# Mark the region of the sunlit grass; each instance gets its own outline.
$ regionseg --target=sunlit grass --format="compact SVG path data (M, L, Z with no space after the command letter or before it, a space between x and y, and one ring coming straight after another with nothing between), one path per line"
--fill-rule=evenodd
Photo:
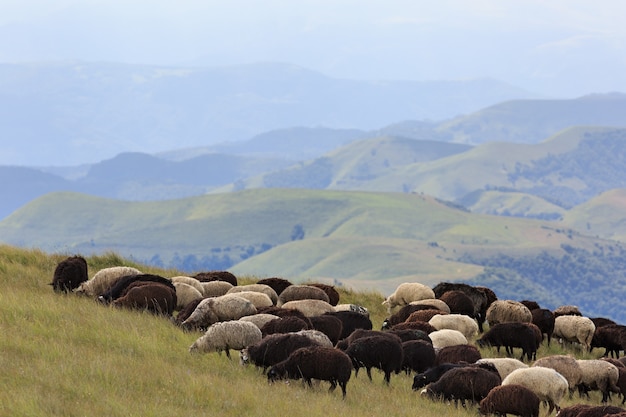
M200 334L182 331L163 318L144 313L114 309L79 296L54 294L49 285L55 266L64 256L0 246L0 380L0 416L172 416L176 415L263 416L377 416L381 415L438 417L476 415L476 408L465 409L424 399L411 390L412 377L404 374L393 375L389 386L384 385L382 373L374 370L371 383L363 370L348 383L346 400L342 400L340 388L329 394L327 381L311 388L304 387L301 381L270 383L259 369L239 365L236 352L230 361L223 355L213 354L191 355L187 349ZM365 305L370 311L375 328L379 328L385 315L378 292L341 291L341 302ZM112 254L88 258L90 271L122 263L133 264ZM565 352L554 341L550 347L542 346L538 356ZM599 404L600 396L594 392L591 401L567 400L564 405L580 402ZM499 356L494 349L482 349L483 357ZM150 267L149 271L172 277L176 271L160 271ZM602 352L580 355L571 349L580 357L598 357ZM253 282L255 277L242 277L241 283Z

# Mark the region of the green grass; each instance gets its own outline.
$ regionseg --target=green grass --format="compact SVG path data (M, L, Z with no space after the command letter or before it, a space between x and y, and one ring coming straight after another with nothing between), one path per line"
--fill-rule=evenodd
M337 415L348 416L381 415L438 417L475 415L475 409L465 410L421 398L411 390L412 378L402 374L393 376L389 387L384 385L381 373L375 370L373 382L368 381L363 371L348 383L346 400L342 402L340 390L329 395L326 382L312 389L306 388L298 381L269 385L264 375L257 368L240 366L235 352L232 361L219 354L190 355L187 348L200 334L182 331L163 318L140 312L117 310L78 296L54 294L49 284L56 264L67 255L50 255L38 250L26 250L0 245L0 368L0 416L165 416L182 415L259 416L296 415L319 416ZM341 302L362 304L370 309L375 328L379 328L385 316L380 292L340 290ZM88 258L90 271L113 265L136 265L112 253ZM138 265L145 271L169 276L178 275L177 271L166 271ZM551 348L543 347L538 354L563 353L554 343ZM257 281L253 275L239 278L242 284ZM483 357L496 355L491 349L483 349ZM590 403L599 404L599 396L594 394ZM568 399L565 405L581 401Z

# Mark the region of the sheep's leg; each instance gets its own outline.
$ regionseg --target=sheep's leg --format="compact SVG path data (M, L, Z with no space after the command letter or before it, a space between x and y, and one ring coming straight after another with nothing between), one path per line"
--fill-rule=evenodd
M548 415L550 415L554 409L555 407L555 406L554 402L550 399L548 401L549 408Z
M342 390L342 394L344 400L346 396L346 391L347 381L343 381L345 382L339 382L339 384Z
M228 348L225 349L225 350L227 358L230 360L231 360L230 352Z
M391 384L390 383L391 371L385 371L385 375L384 379L387 385Z
M367 375L370 381L372 381L371 370L371 368L370 367L366 367L366 369Z

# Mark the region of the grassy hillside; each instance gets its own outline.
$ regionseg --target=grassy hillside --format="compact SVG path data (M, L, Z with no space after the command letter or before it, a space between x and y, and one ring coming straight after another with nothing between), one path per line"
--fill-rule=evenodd
M563 223L569 226L583 231L588 234L602 237L608 239L613 239L626 242L626 221L623 214L626 210L626 189L615 189L604 193L566 212L563 219Z
M339 392L328 394L326 382L312 389L304 388L300 382L268 384L265 376L257 369L240 366L234 351L232 361L219 354L190 355L187 348L200 334L182 332L166 319L143 313L113 309L84 298L54 294L49 285L55 266L64 256L0 245L0 330L4 336L0 338L2 375L0 379L0 414L4 416L160 416L185 415L255 416L304 415L315 417L329 414L345 416L386 415L392 410L395 416L414 416L416 412L425 417L451 416L462 417L475 415L475 409L456 408L449 404L431 402L411 390L412 377L401 374L392 376L390 387L385 386L380 372L373 370L373 382L368 381L364 373L352 377L347 388L347 398L342 402ZM380 306L383 297L379 293L349 292L340 289L342 302L352 302L367 306L371 310L374 326L378 328L384 316ZM168 276L178 275L179 271L157 269L135 264L111 253L97 257L88 257L90 275L104 267L124 264L137 266L145 271ZM585 358L597 357L601 353L596 350L593 355L562 349L554 342L551 347L541 346L537 356L570 352ZM579 403L599 405L600 395L592 391L591 400L564 399L563 406ZM497 356L495 349L480 349L483 357ZM254 282L252 277L241 277L242 283Z

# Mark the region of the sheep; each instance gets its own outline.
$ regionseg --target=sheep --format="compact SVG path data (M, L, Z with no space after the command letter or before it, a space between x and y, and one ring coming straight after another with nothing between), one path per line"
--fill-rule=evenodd
M455 314L461 314L466 315L471 317L475 317L475 307L471 298L466 294L462 291L456 290L452 290L444 293L438 298L448 305L450 310L450 313Z
M293 332L305 329L310 328L306 322L299 318L294 316L279 318L270 321L265 324L261 329L262 334L264 337L269 334Z
M501 385L493 388L479 404L479 412L484 415L489 415L493 414L500 415L512 414L523 417L539 417L539 413L540 399L533 391L526 387L521 385Z
M606 403L610 397L610 392L620 393L617 383L619 378L619 371L616 366L606 361L597 359L590 359L586 360L581 359L577 360L581 370L581 381L578 386L579 396L585 394L589 397L588 390L599 390L602 394L602 403Z
M259 308L257 313L262 313L275 315L279 317L290 317L294 316L299 318L306 322L312 328L312 324L309 317L305 315L302 311L295 309L286 309L281 307L271 306L272 307Z
M190 285L199 291L204 297L204 288L201 282L195 278L187 276L175 276L170 278L171 283L181 282Z
M234 286L232 284L226 281L221 281L218 280L214 281L200 281L203 289L203 296L207 298L210 297L216 297L224 295Z
M325 314L320 316L314 316L310 317L310 321L313 329L318 330L324 333L329 339L332 343L333 346L337 344L341 336L343 328L343 324L341 320L334 316Z
M368 309L365 307L360 305L352 304L338 304L334 306L334 310L338 312L339 311L349 311L356 312L365 316L369 318L370 314Z
M512 358L482 358L475 362L478 364L492 364L497 370L502 380L503 380L513 371L517 369L530 367L522 361Z
M572 356L568 355L551 355L538 359L532 366L540 366L553 369L560 373L568 382L569 395L570 399L574 390L582 382L582 370L576 359Z
M343 339L349 336L354 331L357 329L364 329L371 330L373 326L371 320L367 317L359 313L351 311L336 311L332 312L326 313L325 314L334 316L342 321L342 332L339 339Z
M342 339L337 343L336 347L340 349L345 351L352 342L358 339L371 336L378 336L389 337L401 344L403 342L398 335L392 333L369 329L356 329L347 337Z
M547 337L547 343L550 347L551 337L554 331L554 327L555 319L554 315L552 311L548 309L542 309L540 308L531 310L531 315L532 317L531 322L537 326L540 330L542 334L542 341L544 333Z
M321 315L325 313L334 312L333 307L327 302L323 300L315 299L304 299L300 300L295 300L284 303L281 307L285 309L295 309L301 311L304 315L308 317Z
M230 290L227 294L233 294L246 299L253 303L257 310L260 308L273 306L274 304L271 299L267 294L261 292L255 291L234 291ZM233 289L238 288L242 288L240 287L233 287Z
M179 311L192 302L197 299L203 299L203 294L199 292L196 288L190 285L183 282L173 282L176 292L177 300L177 304L175 310Z
M192 301L179 311L175 318L173 319L173 323L177 326L182 328L182 323L194 312L196 308L203 299L204 298L200 298Z
M384 332L388 334L393 334L399 337L401 340L403 342L411 340L424 340L432 345L432 341L426 332L421 330L411 329L394 329Z
M146 310L154 314L165 315L171 315L177 303L175 290L163 284L154 282L137 282L130 285L128 290L123 296L113 300L112 305L116 307L121 307L133 309Z
M415 311L409 315L405 322L409 322L418 321L428 322L433 317L437 315L446 315L443 311L435 309L429 309L425 310Z
M205 272L201 272L194 275L193 278L195 278L202 282L219 281L224 281L228 282L233 286L237 286L238 282L237 277L229 271L207 271Z
M532 312L532 310L541 308L539 304L535 301L531 300L521 300L520 303L524 305Z
M53 274L53 279L50 284L55 292L71 292L75 289L88 280L88 266L84 257L76 255L68 257L58 263Z
M220 354L223 349L226 353L226 356L231 360L230 349L240 350L261 341L262 337L261 331L255 324L248 322L235 320L218 322L211 325L204 334L193 343L189 348L189 353L208 352L212 352L216 351Z
M212 298L206 298L202 300L188 318L181 323L181 326L186 329L200 329L207 328L211 325L217 322L231 320L237 320L244 316L256 314L257 310L250 301L233 294L228 294L223 296Z
M447 346L440 349L436 354L435 364L437 365L445 363L474 363L481 359L481 352L474 346L466 344L459 345Z
M459 345L468 343L467 338L460 332L456 330L448 329L441 329L443 330L438 330L429 334L431 340L436 351L447 346Z
M283 278L275 277L270 278L265 278L258 281L257 280L257 284L261 284L270 286L275 291L278 296L288 287L292 285L291 282Z
M501 381L499 374L495 372L479 367L473 367L465 366L452 369L442 375L439 380L428 385L421 393L421 394L433 399L440 398L447 401L454 401L456 407L459 401L465 408L467 400L473 404L479 402L488 395L491 390L500 385Z
M240 363L244 365L251 363L257 367L261 367L264 374L268 368L288 358L291 353L300 348L319 344L306 335L293 333L278 333L264 337L259 341L246 347L240 351Z
M307 285L319 288L323 290L328 296L329 300L329 304L333 305L331 306L336 306L339 302L340 299L340 295L338 291L331 285L320 283L309 283Z
M135 275L128 275L120 278L105 291L105 292L98 296L97 300L105 304L106 304L124 295L132 284L138 282L148 282L159 283L167 286L175 292L176 288L170 279L158 275L150 274L137 274Z
M241 317L239 320L242 321L246 321L254 323L260 329L268 322L279 318L278 316L270 314L262 313L258 313L253 315Z
M571 305L564 305L556 308L553 312L555 316L555 318L560 316L567 315L582 316L582 314L577 306Z
M302 335L309 338L321 346L334 347L334 346L330 339L323 332L313 329L305 329L292 333L295 334Z
M309 347L301 348L295 351L285 360L273 366L268 372L268 381L273 381L283 378L298 379L302 378L310 386L312 386L312 379L325 380L330 382L329 392L333 392L338 384L342 390L342 396L345 400L347 382L349 381L352 371L352 366L350 358L343 352L335 348L317 346Z
M77 294L93 297L97 297L107 291L116 281L125 276L142 274L137 268L124 266L116 266L101 269L90 279L81 283L73 292Z
M419 373L423 372L433 366L436 360L436 354L432 344L422 340L410 340L402 343L403 356L402 369L405 369L407 376L412 371Z
M388 317L384 320L382 326L382 330L386 330L392 327L397 324L405 322L413 312L425 310L433 310L442 311L430 305L414 304L408 304L398 309L395 313Z
M604 357L609 356L619 358L620 352L623 349L622 344L622 340L626 332L626 326L615 324L606 324L595 329L590 346L590 352L596 347L605 348Z
M490 327L496 324L502 323L513 322L530 323L532 320L532 315L529 309L519 302L511 300L497 300L490 305L486 312L486 320Z
M329 298L325 291L319 288L307 285L291 285L284 290L280 295L276 304L277 306L282 307L285 303L300 300L321 300L326 302L330 307Z
M566 379L554 369L537 366L535 367L522 368L513 371L502 381L502 385L522 385L534 392L538 396L541 401L545 401L549 407L548 416L556 408L557 414L560 409L560 402L568 391L568 383Z
M418 301L414 301L408 304L410 305L425 306L437 309L449 314L451 313L450 307L442 300L435 298L430 299L423 299Z
M276 305L278 301L278 296L275 290L271 287L264 284L260 284L251 284L240 286L233 287L226 293L234 293L245 292L249 291L262 293L266 295L270 298L272 305Z
M592 406L588 408L581 410L577 415L577 417L594 417L619 416L623 416L626 412L626 410L619 407L606 405L600 406Z
M608 325L613 325L617 324L616 322L610 319L603 317L597 317L593 318L590 318L596 327L596 329Z
M389 385L392 372L398 373L402 370L403 356L402 343L387 336L376 335L357 339L351 342L345 351L351 360L357 377L360 367L365 367L369 380L372 381L371 368L378 368L384 372L384 382Z
M499 353L500 347L504 346L507 354L513 354L513 348L518 347L522 349L520 360L522 362L525 355L529 361L535 356L538 348L537 335L530 323L507 322L494 325L486 332L476 342L480 347L491 346L496 348Z
M389 314L393 314L397 308L401 307L415 301L426 299L431 299L436 298L433 290L424 284L413 282L406 282L399 285L394 292L385 299L382 303L387 309Z
M441 299L441 296L448 291L462 291L470 298L474 307L473 313L469 316L476 319L481 333L483 332L483 323L485 319L486 312L491 303L497 299L495 293L490 289L486 287L476 287L463 283L458 283L442 282L433 287L435 298Z
M443 315L439 314L432 317L428 322L430 324L437 330L445 329L452 329L460 331L468 339L470 339L477 335L479 330L477 322L468 316L459 314L453 314Z
M428 334L433 332L437 330L433 326L426 322L418 321L413 322L406 322L397 324L392 326L390 330L400 330L404 329L421 330Z
M626 402L626 367L618 367L617 366L619 375L618 376L618 380L616 384L619 389L622 396L622 400L621 404L624 405Z
M591 343L595 330L595 326L591 320L587 317L571 315L563 315L555 318L555 324L553 336L568 342L579 343L583 347L585 351L590 351Z

